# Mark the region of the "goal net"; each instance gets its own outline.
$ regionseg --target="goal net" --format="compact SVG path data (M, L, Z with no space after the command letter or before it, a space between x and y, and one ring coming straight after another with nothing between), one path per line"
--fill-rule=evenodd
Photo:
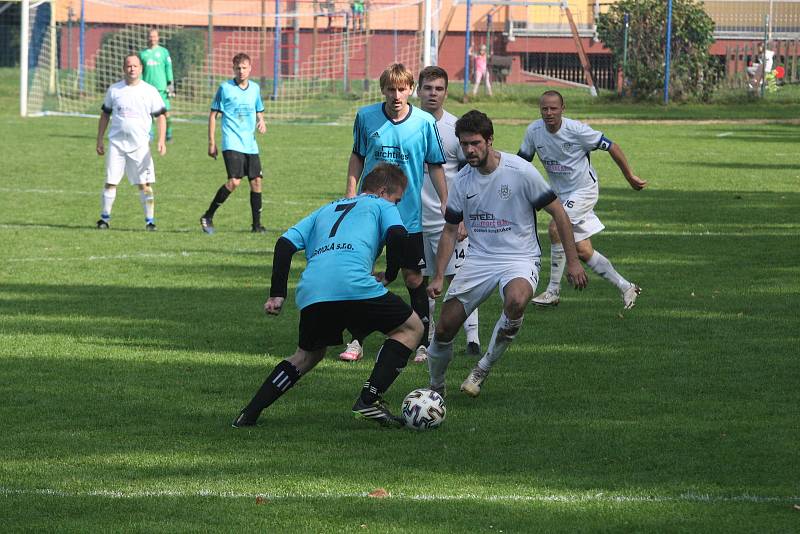
M54 7L50 1L31 2L28 51L27 114L98 114L107 86L121 79L124 56L146 49L149 30L158 29L161 45L168 49L173 62L176 95L171 101L173 115L186 118L206 116L218 84L232 76L232 57L240 52L250 55L252 63L251 81L259 82L268 119L275 121L323 122L351 120L356 108L380 98L377 80L381 70L391 62L402 62L415 72L419 69L421 41L419 0L391 0L371 2L364 16L355 16L349 2L333 0L273 1L213 0L83 0L83 9L76 12L72 5Z

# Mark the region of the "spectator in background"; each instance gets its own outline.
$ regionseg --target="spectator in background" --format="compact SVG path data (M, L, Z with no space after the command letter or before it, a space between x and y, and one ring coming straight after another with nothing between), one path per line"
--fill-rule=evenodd
M351 3L351 7L353 22L353 31L359 31L364 29L365 4L364 0L353 0Z
M772 71L773 62L775 53L773 50L767 49L765 50L763 42L759 42L757 46L757 52L753 59L752 64L745 69L748 77L748 87L751 89L757 89L766 75Z
M475 76L475 83L473 89L472 95L476 96L482 79L485 79L486 88L488 95L492 97L492 91L490 79L490 74L488 70L488 57L486 44L480 46L479 53L474 55L471 50L470 55L474 58Z

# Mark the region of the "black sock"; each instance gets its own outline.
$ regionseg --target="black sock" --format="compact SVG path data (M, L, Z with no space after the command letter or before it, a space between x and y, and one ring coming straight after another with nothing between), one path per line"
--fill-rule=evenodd
M430 322L429 315L430 311L427 293L427 284L423 281L420 286L414 289L407 288L410 298L410 304L412 309L414 310L421 320L424 328L422 337L419 343L427 347L429 335L429 326Z
M204 215L204 217L209 218L213 218L216 211L226 200L230 196L231 192L223 184L218 190L208 209Z
M379 351L371 375L363 387L361 394L361 399L368 404L374 402L387 390L399 375L402 370L407 364L412 351L401 343L388 337Z
M244 410L249 419L257 419L263 409L268 407L293 386L301 377L299 372L293 364L286 360L282 360L273 370L256 393L250 402Z
M253 225L255 228L261 225L262 197L262 193L250 191L250 202L252 215Z

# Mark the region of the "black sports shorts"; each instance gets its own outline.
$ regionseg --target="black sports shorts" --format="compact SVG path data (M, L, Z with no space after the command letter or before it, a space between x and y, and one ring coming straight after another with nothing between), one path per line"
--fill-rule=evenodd
M247 154L231 150L227 150L223 152L223 157L228 177L240 179L246 176L250 180L257 178L262 176L262 172L259 155L257 154Z
M426 266L424 251L424 244L422 232L408 234L406 239L404 255L400 263L402 268L418 271L422 271Z
M310 351L343 344L342 332L346 329L362 339L374 331L378 331L387 334L402 325L414 312L400 297L388 291L385 295L370 299L347 301L339 301L321 302L309 305L301 310L300 315L298 346L303 350Z

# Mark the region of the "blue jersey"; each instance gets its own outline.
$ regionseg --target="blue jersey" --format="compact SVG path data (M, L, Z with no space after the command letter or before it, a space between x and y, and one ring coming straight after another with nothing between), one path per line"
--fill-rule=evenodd
M354 121L353 134L354 140L353 151L365 159L361 180L379 163L389 163L401 168L408 179L408 185L398 208L408 233L422 232L421 215L421 192L424 180L424 164L445 164L445 159L434 117L429 113L409 105L409 113L402 121L395 123L386 115L383 102L360 108Z
M222 124L222 150L232 150L247 154L258 154L258 147L255 139L256 113L264 112L264 107L261 97L259 85L252 81L248 80L248 86L244 89L240 88L233 78L220 85L211 106L211 111L217 111L223 113Z
M397 206L384 199L373 195L362 194L354 198L340 199L318 209L285 232L282 236L292 242L298 250L305 249L307 265L301 276L296 292L296 304L301 309L318 302L362 300L379 297L387 293L387 289L372 276L374 263L385 242L388 229L393 226L403 226Z

